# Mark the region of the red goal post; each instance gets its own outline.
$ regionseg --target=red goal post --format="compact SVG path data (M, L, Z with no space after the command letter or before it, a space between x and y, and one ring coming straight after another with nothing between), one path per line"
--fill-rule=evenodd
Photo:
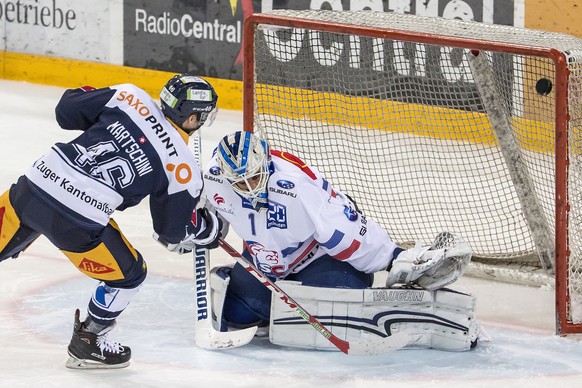
M354 197L362 209L384 226L397 243L428 242L441 230L457 231L466 238L476 254L470 272L485 277L536 285L548 284L556 288L556 331L561 334L582 332L582 74L582 41L569 35L498 25L371 11L280 10L249 16L244 26L244 128L265 138L274 146L296 154L323 172L334 185Z

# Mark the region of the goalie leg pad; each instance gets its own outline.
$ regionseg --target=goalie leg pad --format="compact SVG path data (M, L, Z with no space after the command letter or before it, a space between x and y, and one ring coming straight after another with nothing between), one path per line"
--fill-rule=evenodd
M265 303L267 312L269 311L270 301L270 291L263 286L245 270L241 271L242 266L235 264L234 267L227 266L212 268L210 276L210 281L212 308L212 322L215 330L220 331L239 330L254 326L258 326L258 330L255 336L263 337L267 335L268 331L267 320L262 318L260 314L260 306ZM258 297L258 302L253 298L254 292L253 285L262 287L258 290L267 295L267 299L263 300ZM241 288L250 294L250 302L244 299L245 293L239 292Z
M471 295L446 289L433 291L405 288L370 288L362 290L303 286L299 282L278 281L277 284L338 337L348 341L357 339L376 340L400 332L405 332L409 335L410 341L406 348L430 348L451 351L463 351L471 349L476 346L480 326L475 318L475 298ZM273 344L300 348L326 350L338 350L330 342L316 331L283 302L274 297L271 306L271 314L269 338Z
M476 347L480 329L475 312L475 298L471 295L448 289L441 289L434 291L423 291L431 294L432 299L425 304L421 303L402 304L396 307L402 314L402 318L389 326L392 333L405 332L409 335L409 343L406 348L429 348L450 351L463 351L472 349ZM423 290L408 290L416 293Z

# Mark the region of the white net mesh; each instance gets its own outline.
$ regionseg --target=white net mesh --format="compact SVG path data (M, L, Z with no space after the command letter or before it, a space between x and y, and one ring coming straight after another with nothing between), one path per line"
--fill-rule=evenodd
M401 244L414 241L430 242L438 232L446 230L463 235L473 249L483 272L504 264L503 273L512 265L509 278L519 278L521 272L531 283L552 282L551 276L545 276L531 228L544 223L552 239L555 232L555 143L556 107L556 63L540 54L540 50L550 48L566 53L571 73L568 84L570 109L569 227L570 233L570 292L582 292L582 268L578 263L582 258L582 219L575 201L580 197L581 167L580 100L582 93L576 86L582 75L577 54L582 52L582 41L567 35L502 26L370 11L304 11L278 10L271 13L278 17L317 21L318 26L307 28L288 28L294 25L286 20L281 27L272 22L256 25L253 45L254 59L254 130L267 139L273 147L294 153L323 172L334 185L354 198L362 209L380 223ZM476 42L485 42L488 60L494 74L493 87L518 148L515 152L530 183L528 190L539 206L538 219L527 220L523 212L524 201L509 173L507 156L503 153L467 59ZM370 33L360 27L373 27Z

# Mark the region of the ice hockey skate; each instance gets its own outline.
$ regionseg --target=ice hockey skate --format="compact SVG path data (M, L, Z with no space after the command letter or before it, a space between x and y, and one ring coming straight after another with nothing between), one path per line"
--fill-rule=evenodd
M70 343L68 347L69 358L66 363L66 368L77 369L104 369L123 368L128 366L131 355L131 349L116 342L107 340L107 335L112 329L114 325L105 328L98 333L94 333L85 331L85 324L79 320L80 313L77 308L75 315L73 335Z

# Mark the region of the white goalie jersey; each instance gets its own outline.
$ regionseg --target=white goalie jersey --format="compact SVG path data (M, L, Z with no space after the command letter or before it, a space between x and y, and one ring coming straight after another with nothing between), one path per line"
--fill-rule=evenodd
M268 182L268 211L257 212L249 202L236 193L222 176L215 156L209 163L204 174L205 190L208 201L246 243L257 267L271 278L280 279L291 273L295 273L325 254L349 263L357 269L367 273L373 273L386 268L392 259L396 246L387 233L376 222L356 211L353 203L343 194L333 189L317 170L309 167L297 157L284 152L271 150L271 175Z

